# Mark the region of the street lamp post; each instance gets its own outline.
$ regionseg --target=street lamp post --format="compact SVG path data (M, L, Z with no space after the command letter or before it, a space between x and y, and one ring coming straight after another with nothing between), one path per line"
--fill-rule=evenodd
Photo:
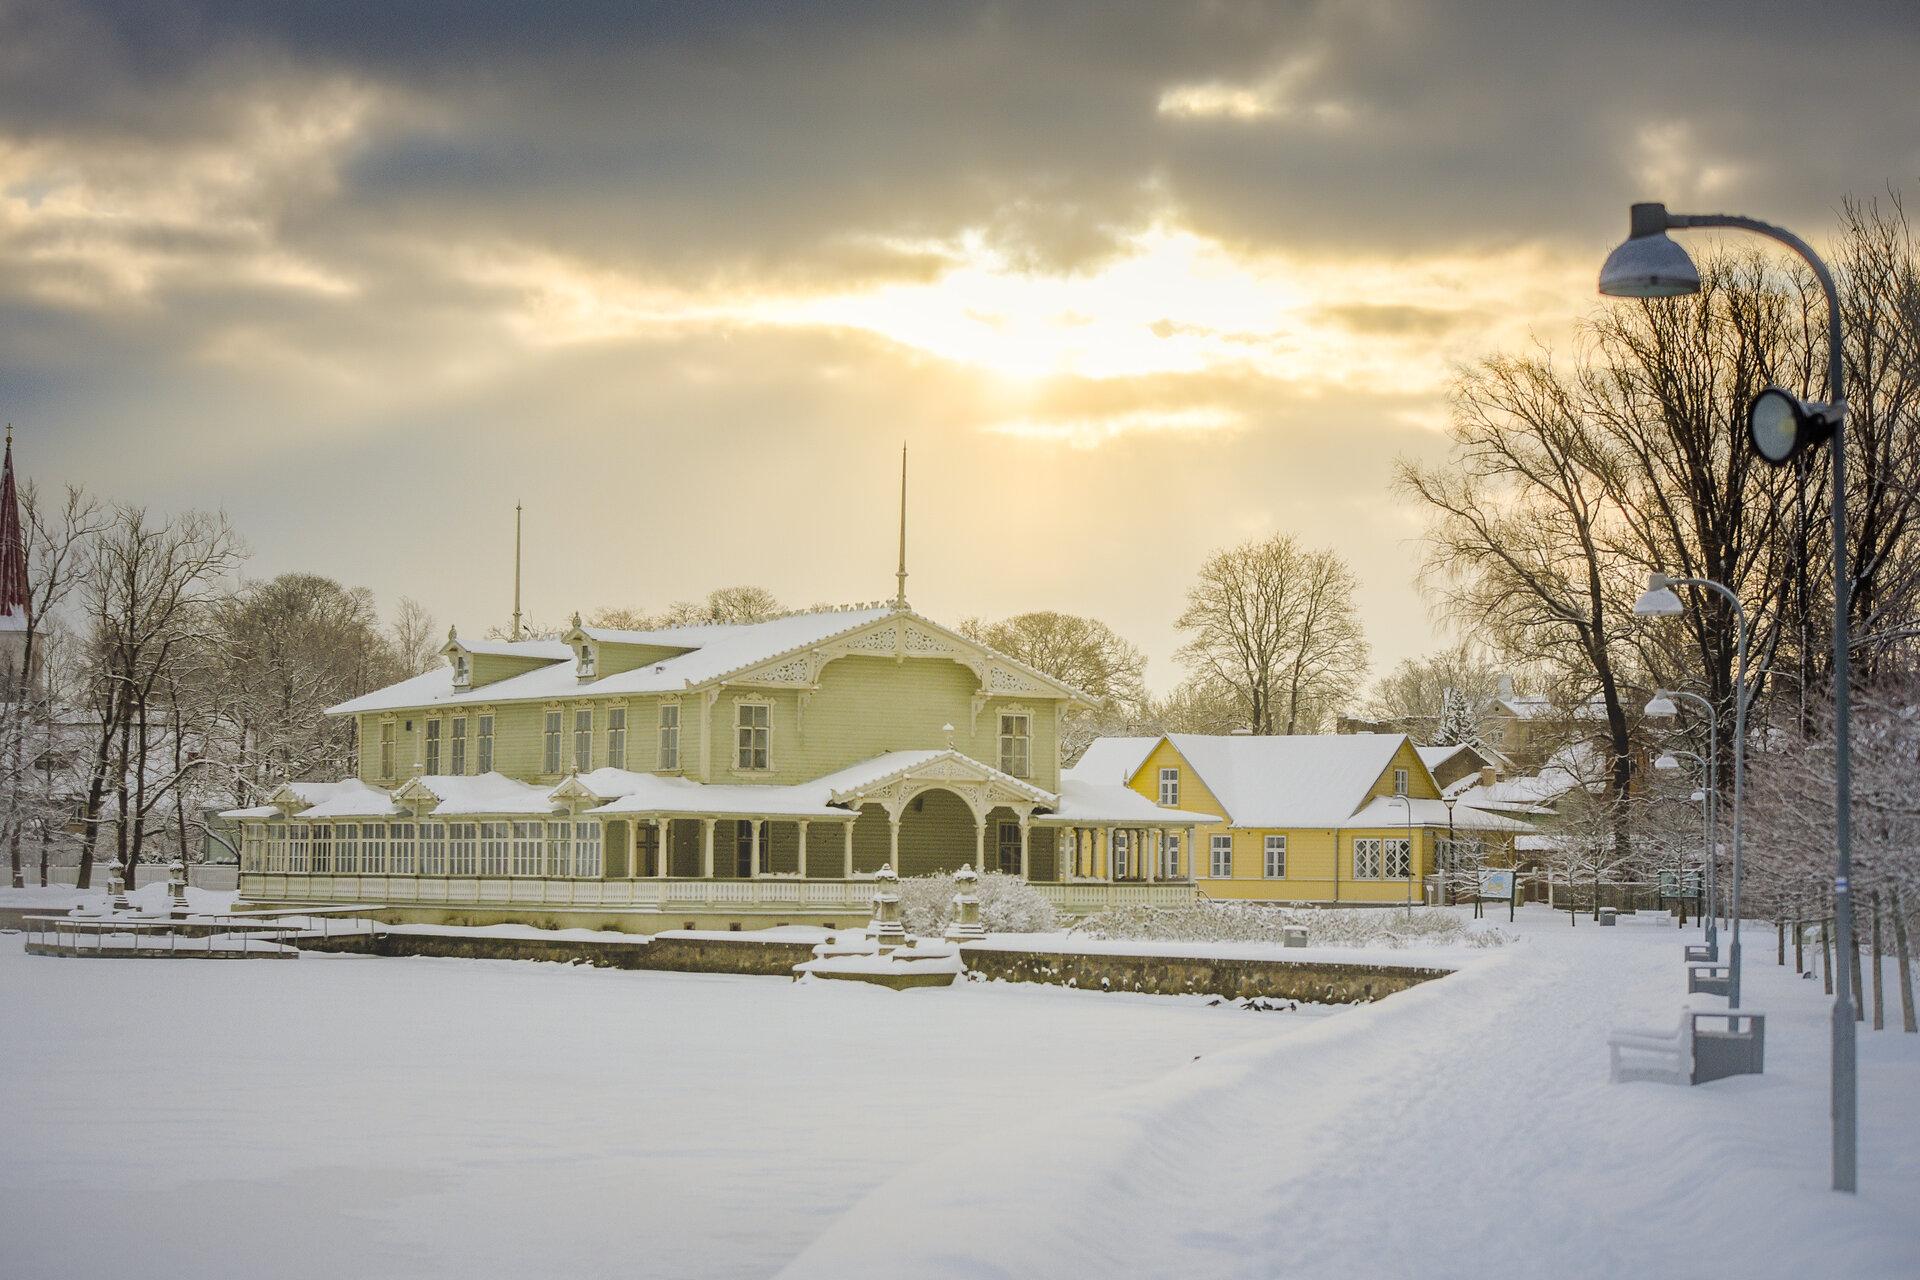
M1718 753L1718 724L1717 709L1709 698L1691 692L1661 689L1647 705L1644 712L1651 718L1670 718L1677 714L1676 698L1698 704L1706 713L1710 725L1706 767L1705 809L1706 813L1706 884L1707 916L1705 923L1706 940L1717 958L1717 922L1718 900L1717 881Z
M1711 783L1713 768L1711 760L1692 752L1669 749L1654 761L1654 768L1664 771L1677 769L1681 758L1691 759L1701 766L1703 777L1709 780L1707 787L1699 792L1703 805L1707 860L1710 874L1712 861L1713 817ZM1711 925L1712 905L1710 895L1707 907L1707 928L1710 942L1714 935Z
M1714 580L1694 577L1672 577L1656 571L1649 576L1648 589L1634 604L1634 613L1645 616L1672 616L1685 608L1671 588L1676 585L1700 586L1720 594L1734 610L1737 626L1738 672L1734 691L1735 715L1733 750L1733 795L1731 924L1729 1009L1740 1008L1741 974L1741 899L1743 858L1742 815L1746 705L1748 701L1748 649L1749 629L1746 613L1735 591Z
M1406 915L1410 920L1413 901L1413 887L1415 863L1415 848L1413 834L1413 812L1411 806L1411 798L1408 794L1400 793L1392 797L1402 802L1406 812L1407 848L1406 879Z
M1454 795L1443 795L1443 800L1448 816L1448 838L1446 868L1436 867L1436 896L1442 905L1450 905L1450 893L1446 884L1445 877L1458 862L1457 839L1455 831L1454 812L1458 797Z
M1849 955L1853 946L1851 894L1850 657L1850 579L1847 559L1844 348L1838 292L1828 267L1806 242L1785 229L1744 216L1672 214L1660 203L1640 203L1630 209L1630 237L1610 254L1599 275L1602 295L1644 298L1670 297L1698 292L1700 276L1686 252L1665 234L1672 228L1731 228L1754 232L1788 246L1808 264L1822 287L1827 307L1829 402L1808 403L1778 388L1767 388L1749 406L1749 444L1771 465L1784 465L1803 450L1830 441L1832 452L1833 629L1836 843L1833 895L1838 955ZM1839 1191L1857 1190L1857 1063L1850 965L1838 965L1831 1028L1832 1187Z

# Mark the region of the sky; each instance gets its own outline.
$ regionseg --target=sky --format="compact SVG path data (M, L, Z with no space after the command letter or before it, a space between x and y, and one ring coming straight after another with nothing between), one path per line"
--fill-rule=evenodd
M910 445L909 598L946 622L1048 608L1097 616L1146 650L1153 687L1173 686L1182 594L1211 550L1281 531L1352 565L1377 672L1445 641L1420 591L1422 513L1392 491L1394 460L1444 458L1449 380L1487 354L1576 343L1597 268L1637 198L1767 217L1819 239L1844 196L1911 187L1920 174L1920 17L1911 4L1465 2L928 4L81 3L0 2L0 417L15 423L22 473L162 510L224 509L248 537L252 576L305 569L421 603L474 635L511 610L513 505L525 503L525 608L538 621L605 606L653 608L735 582L764 584L790 605L886 598L892 590L899 446Z

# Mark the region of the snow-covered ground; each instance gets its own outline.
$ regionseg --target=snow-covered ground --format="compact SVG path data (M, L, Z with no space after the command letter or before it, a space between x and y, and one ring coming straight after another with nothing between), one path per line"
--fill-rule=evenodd
M1684 997L1679 931L1650 917L1609 930L1523 909L1513 945L1448 955L1463 971L1366 1008L1254 1014L1201 1001L992 984L898 993L857 984L607 970L509 962L308 955L291 965L83 962L25 957L0 938L0 1275L504 1276L589 1274L863 1276L1683 1276L1711 1266L1733 1274L1907 1276L1920 1252L1920 1036L1862 1030L1862 1195L1841 1199L1826 1189L1826 999L1773 964L1770 931L1749 933L1747 1004L1769 1013L1768 1074L1696 1088L1606 1083L1607 1028L1672 1022Z
M1680 931L1648 914L1607 930L1538 908L1521 910L1518 943L1483 953L1454 975L1288 1034L1203 1057L1150 1080L1117 1085L1042 1124L999 1134L902 1173L834 1223L782 1275L845 1279L848 1259L885 1258L896 1274L919 1278L1092 1275L1211 1277L1678 1277L1691 1275L1913 1277L1920 1263L1920 1036L1861 1031L1861 1194L1850 1199L1828 1192L1827 1008L1820 986L1774 965L1771 929L1746 930L1746 1006L1768 1013L1767 1073L1698 1087L1608 1083L1605 1038L1612 1025L1672 1025L1685 998Z
M17 936L0 941L0 1277L399 1276L768 1276L865 1194L908 1169L1000 1131L1026 1129L1116 1084L1156 1079L1197 1057L1313 1025L1326 1010L1255 1014L1190 998L1111 995L998 984L903 992L852 983L622 971L518 962L307 955L292 964L81 961L22 956Z

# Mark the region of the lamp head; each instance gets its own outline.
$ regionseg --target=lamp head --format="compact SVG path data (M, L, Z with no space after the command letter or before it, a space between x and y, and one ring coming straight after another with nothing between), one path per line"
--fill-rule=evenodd
M1680 762L1675 756L1669 753L1664 753L1654 761L1655 769L1663 771L1672 771L1680 768Z
M1664 573L1656 571L1650 574L1647 589L1633 605L1633 614L1640 616L1676 616L1684 612L1684 606L1669 584L1669 579Z
M1646 705L1644 713L1647 717L1657 719L1671 719L1677 715L1678 707L1671 697L1663 690L1658 692Z
M1664 204L1645 203L1632 205L1629 237L1610 253L1599 275L1599 292L1604 296L1634 298L1660 298L1696 294L1701 287L1697 268L1687 251L1667 236L1668 218Z
M1758 393L1750 405L1748 414L1749 442L1755 453L1772 466L1783 466L1800 453L1829 439L1838 428L1845 408L1803 401L1778 386L1770 386Z

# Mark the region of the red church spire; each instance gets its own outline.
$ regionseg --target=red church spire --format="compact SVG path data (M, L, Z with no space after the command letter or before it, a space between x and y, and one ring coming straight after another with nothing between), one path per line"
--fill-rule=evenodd
M0 629L23 629L27 623L28 587L25 543L19 509L12 455L12 430L10 424L7 430L3 475L0 479Z

